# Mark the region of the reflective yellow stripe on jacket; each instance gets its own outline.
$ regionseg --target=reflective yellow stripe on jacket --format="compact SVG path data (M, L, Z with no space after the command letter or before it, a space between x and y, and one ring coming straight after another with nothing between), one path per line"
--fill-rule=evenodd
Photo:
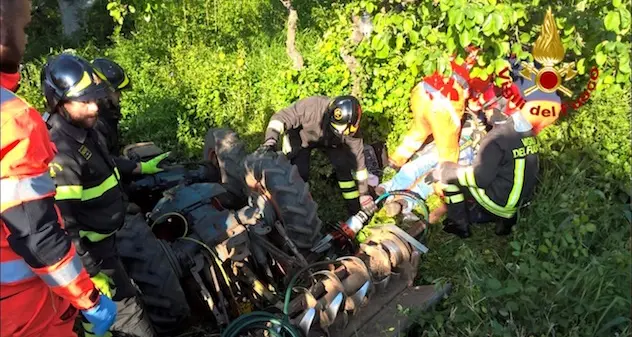
M82 201L86 201L98 198L111 189L117 186L120 175L118 170L116 167L112 175L111 175L100 184L94 187L84 189L82 185L63 185L57 186L56 200L69 200L78 199Z
M523 188L526 163L524 158L517 158L515 161L513 186L505 206L501 206L497 204L488 197L483 189L476 187L476 183L472 167L468 167L467 169L458 171L458 177L459 183L463 186L468 186L470 192L480 205L490 212L500 217L511 218L516 212L516 207Z

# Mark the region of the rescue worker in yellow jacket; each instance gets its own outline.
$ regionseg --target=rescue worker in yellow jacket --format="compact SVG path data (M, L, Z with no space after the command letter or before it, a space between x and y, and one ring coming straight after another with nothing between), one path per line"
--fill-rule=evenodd
M472 94L482 91L478 86L473 87L469 72L475 61L478 49L470 48L468 57L461 65L454 60L451 62L452 74L448 79L436 72L426 77L412 89L410 104L413 116L413 125L405 135L402 143L389 158L389 166L397 170L403 166L424 143L429 136L433 136L439 156L439 163L447 161L452 162L457 162L459 158L459 135L461 127L461 120L468 100Z

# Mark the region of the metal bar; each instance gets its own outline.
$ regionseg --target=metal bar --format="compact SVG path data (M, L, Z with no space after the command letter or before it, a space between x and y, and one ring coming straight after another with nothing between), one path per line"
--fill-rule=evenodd
M256 234L250 236L265 249L270 253L279 259L289 264L297 266L301 266L297 259L284 252L275 246L264 238Z
M279 221L275 221L274 226L275 224L275 227L279 233L283 238L290 249L296 257L300 263L300 267L304 267L308 265L308 263L304 256L300 253L298 249L292 240L288 237L284 227Z

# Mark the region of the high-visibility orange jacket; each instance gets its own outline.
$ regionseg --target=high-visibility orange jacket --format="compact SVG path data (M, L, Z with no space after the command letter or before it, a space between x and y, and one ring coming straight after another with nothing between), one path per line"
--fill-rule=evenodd
M459 133L461 126L461 119L464 113L470 81L469 71L467 62L461 65L452 60L452 75L448 78L436 73L426 77L412 90L410 103L413 116L413 123L409 130L404 136L403 142L399 145L389 159L391 165L401 167L423 144L429 136L433 135L438 152L440 162L447 161L457 162L459 155Z
M0 181L2 191L0 233L0 337L43 336L62 336L54 330L62 324L69 324L70 329L64 336L72 336L72 320L68 323L68 317L72 317L73 307L80 310L91 308L97 303L99 294L82 265L73 245L64 230L59 211L54 203L55 185L49 174L48 164L54 157L56 150L49 138L47 127L38 112L13 93L19 80L19 74L1 74L0 103L1 116Z

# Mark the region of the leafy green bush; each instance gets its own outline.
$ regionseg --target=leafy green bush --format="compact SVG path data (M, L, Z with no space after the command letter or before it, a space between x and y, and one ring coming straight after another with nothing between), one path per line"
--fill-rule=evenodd
M592 96L588 105L568 118L558 123L556 127L545 131L541 135L543 146L547 147L554 165L559 166L582 160L591 163L587 167L586 176L602 186L602 193L611 194L619 192L628 194L631 189L630 180L631 171L630 160L632 153L630 142L631 133L630 128L630 96L629 85L622 89L613 86L614 90L609 93L599 92ZM578 171L580 167L576 167L573 172Z

